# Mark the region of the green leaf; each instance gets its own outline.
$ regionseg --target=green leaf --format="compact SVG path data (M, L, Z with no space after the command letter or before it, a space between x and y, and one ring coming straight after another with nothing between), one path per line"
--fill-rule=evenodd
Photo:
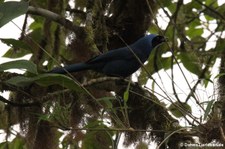
M17 137L11 142L9 146L11 146L9 148L13 149L17 148L18 149L25 149L25 142L23 138L22 140L22 138L18 136L19 137Z
M167 7L171 5L172 3L172 1L162 0L160 0L160 4L161 4L165 7Z
M32 83L36 83L41 86L45 86L56 85L56 84L69 89L73 90L78 91L80 90L80 86L75 82L71 78L61 74L43 74L33 77L28 77L20 76L14 77L4 82L15 86L22 87L24 87L30 85Z
M207 120L206 119L208 116L213 106L215 100L211 100L206 102L208 103L205 111L203 120Z
M198 10L203 8L202 7L198 2L194 1L191 2L185 5L185 7L188 11L189 10L190 13L194 7L196 9Z
M214 9L211 5L208 7L212 7L210 8L214 10L219 13L216 13L210 10L211 9L206 9L204 10L204 14L209 16L215 19L219 19L218 20L222 19L220 15L217 15L220 14L223 16L224 16L225 10L225 4L220 5L222 6L217 7L217 3L214 3Z
M124 93L123 98L126 104L127 100L128 102L129 97L130 83L130 81L127 86L127 88L125 92Z
M191 38L195 38L194 37L202 35L204 30L202 29L204 28L197 28L197 26L195 27L189 27L187 31L186 30L187 35Z
M224 39L219 38L216 43L216 46L214 50L214 51L218 52L216 51L223 51L225 48L225 44Z
M215 19L207 15L205 15L206 20L209 21L213 20Z
M18 87L24 87L30 85L33 81L33 79L28 77L21 76L18 76L11 78L8 80L4 82Z
M17 61L12 61L4 63L0 65L0 71L3 71L11 69L25 69L29 72L34 74L38 74L36 65L32 62L27 60L15 60Z
M170 5L167 7L172 14L173 14L176 9L176 5L172 4L173 5ZM166 0L164 0L164 1L165 1Z
M211 81L211 76L213 76L209 74L209 71L206 71L205 76L204 74L203 84L206 89L209 83L215 84L214 83L212 79Z
M123 97L125 102L127 102L129 98L129 90L126 90L124 93Z
M201 68L198 61L198 57L192 53L185 52L181 52L178 57L179 57L182 63L186 69L194 74L196 74L198 77L201 73Z
M171 104L168 109L170 110L170 111L175 117L180 118L187 115L189 112L190 114L192 110L191 107L186 103L180 102L176 102L172 104Z
M217 7L218 5L217 1L207 0L205 0L205 5L207 5L211 7Z
M217 75L216 75L214 79L215 79L225 76L225 73L221 73Z
M153 24L149 27L148 32L153 33L157 33L159 29L157 25Z
M1 41L11 47L14 47L10 49L3 55L3 57L14 58L18 58L26 55L31 53L30 51L31 47L27 44L24 42L20 40L12 39L6 39L0 38ZM15 50L16 49L13 48L20 48Z
M224 16L225 12L225 3L223 4L222 5L218 7L216 11L220 14ZM217 16L218 16L218 15L217 14ZM220 17L220 19L221 19L221 18Z
M12 46L18 48L27 49L31 49L31 47L24 42L23 41L10 38L6 39L7 38L0 38L1 41L11 47Z
M188 12L184 12L189 15L185 17L187 18L182 18L186 21L184 22L188 22L189 23L185 25L187 29L184 30L190 38L191 38L202 35L203 31L203 29L201 21L199 18L196 18L196 16L199 15L195 13L197 12L192 12L192 9L194 8L189 9L191 10L185 10ZM197 19L192 19L195 18Z
M28 54L31 54L31 52L27 50L23 49L16 50L13 48L11 48L2 56L8 58L13 58L11 59L16 58L20 58Z
M0 143L0 149L7 149L5 148L10 149L26 149L25 144L25 142L23 138L18 136L15 137L17 138L14 138L11 142L7 141Z
M80 88L79 84L77 84L74 80L67 76L60 74L44 74L40 75L35 78L35 82L40 85L43 86L47 86L57 84L63 87L65 87L72 90L76 90L76 91L80 90Z
M15 18L26 13L28 8L28 3L23 1L19 2L11 1L8 2L0 3L0 28Z
M101 102L105 102L103 103L107 106L105 107L112 109L110 108L114 108L113 107L112 101L115 100L115 97L101 97L103 98L98 98L97 101Z
M41 29L43 25L44 21L41 19L34 19L36 20L32 23L31 24L29 27L30 31L31 30Z

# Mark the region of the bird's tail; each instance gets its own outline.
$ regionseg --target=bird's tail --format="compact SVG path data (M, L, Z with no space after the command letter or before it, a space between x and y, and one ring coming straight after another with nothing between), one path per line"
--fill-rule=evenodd
M91 68L91 65L89 65L85 63L76 63L78 64L74 64L59 68L56 68L50 71L49 73L52 73L65 74L69 72L71 73L73 72L77 72L89 69Z

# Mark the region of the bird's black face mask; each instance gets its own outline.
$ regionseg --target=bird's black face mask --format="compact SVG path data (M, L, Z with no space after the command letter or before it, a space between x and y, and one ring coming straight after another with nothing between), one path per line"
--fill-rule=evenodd
M160 43L166 42L166 38L162 36L158 35L160 36L156 36L152 41L152 47L154 48L158 45L160 45Z

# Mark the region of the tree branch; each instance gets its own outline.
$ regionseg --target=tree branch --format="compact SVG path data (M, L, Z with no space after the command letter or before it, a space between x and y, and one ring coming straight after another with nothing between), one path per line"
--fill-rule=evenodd
M1 96L0 97L0 101L1 101L8 104L9 105L17 107L26 107L37 106L41 105L37 102L27 103L19 103L8 100Z
M196 2L203 6L218 16L222 19L225 20L225 17L213 8L212 8L209 6L208 6L200 1L201 0L196 0Z
M78 26L74 24L70 20L66 19L63 17L55 13L45 9L41 8L36 8L32 6L29 6L28 9L27 13L30 14L42 16L46 18L56 22L65 27L65 28L70 30L76 33L79 33L83 28Z
M1 101L8 104L8 105L18 107L25 107L38 106L42 103L46 102L50 99L55 98L55 97L63 94L69 93L72 91L68 89L64 89L64 90L52 92L53 93L48 93L48 94L44 96L39 98L39 97L31 97L26 99L26 101L34 101L35 98L36 98L40 99L35 101L39 101L37 102L20 103L12 101L9 100L4 98L5 97L0 96L0 101ZM103 77L99 78L93 79L89 81L82 84L83 87L86 87L94 85L100 83L109 82L107 81L112 81L121 80L121 78L111 77ZM13 89L9 91L14 91L14 90L18 91L22 93L26 93L24 91L19 89L20 88L16 88L16 89L13 90ZM5 85L7 88L7 85L2 82L0 82L0 85ZM129 81L124 79L124 81L128 82ZM12 86L11 88L13 88ZM112 88L114 88L113 86Z

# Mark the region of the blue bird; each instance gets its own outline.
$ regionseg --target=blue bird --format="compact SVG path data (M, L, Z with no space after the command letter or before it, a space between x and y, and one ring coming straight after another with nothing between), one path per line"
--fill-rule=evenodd
M141 67L141 63L144 63L148 58L152 50L157 46L162 43L166 41L164 37L159 35L151 34L143 37L138 40L129 46L111 50L105 53L95 57L85 62L81 63L74 64L59 68L56 68L50 71L50 73L54 73L65 74L68 72L72 73L73 72L77 72L85 70L94 70L94 71L102 73L108 76L124 77L128 77L129 76L135 72Z

